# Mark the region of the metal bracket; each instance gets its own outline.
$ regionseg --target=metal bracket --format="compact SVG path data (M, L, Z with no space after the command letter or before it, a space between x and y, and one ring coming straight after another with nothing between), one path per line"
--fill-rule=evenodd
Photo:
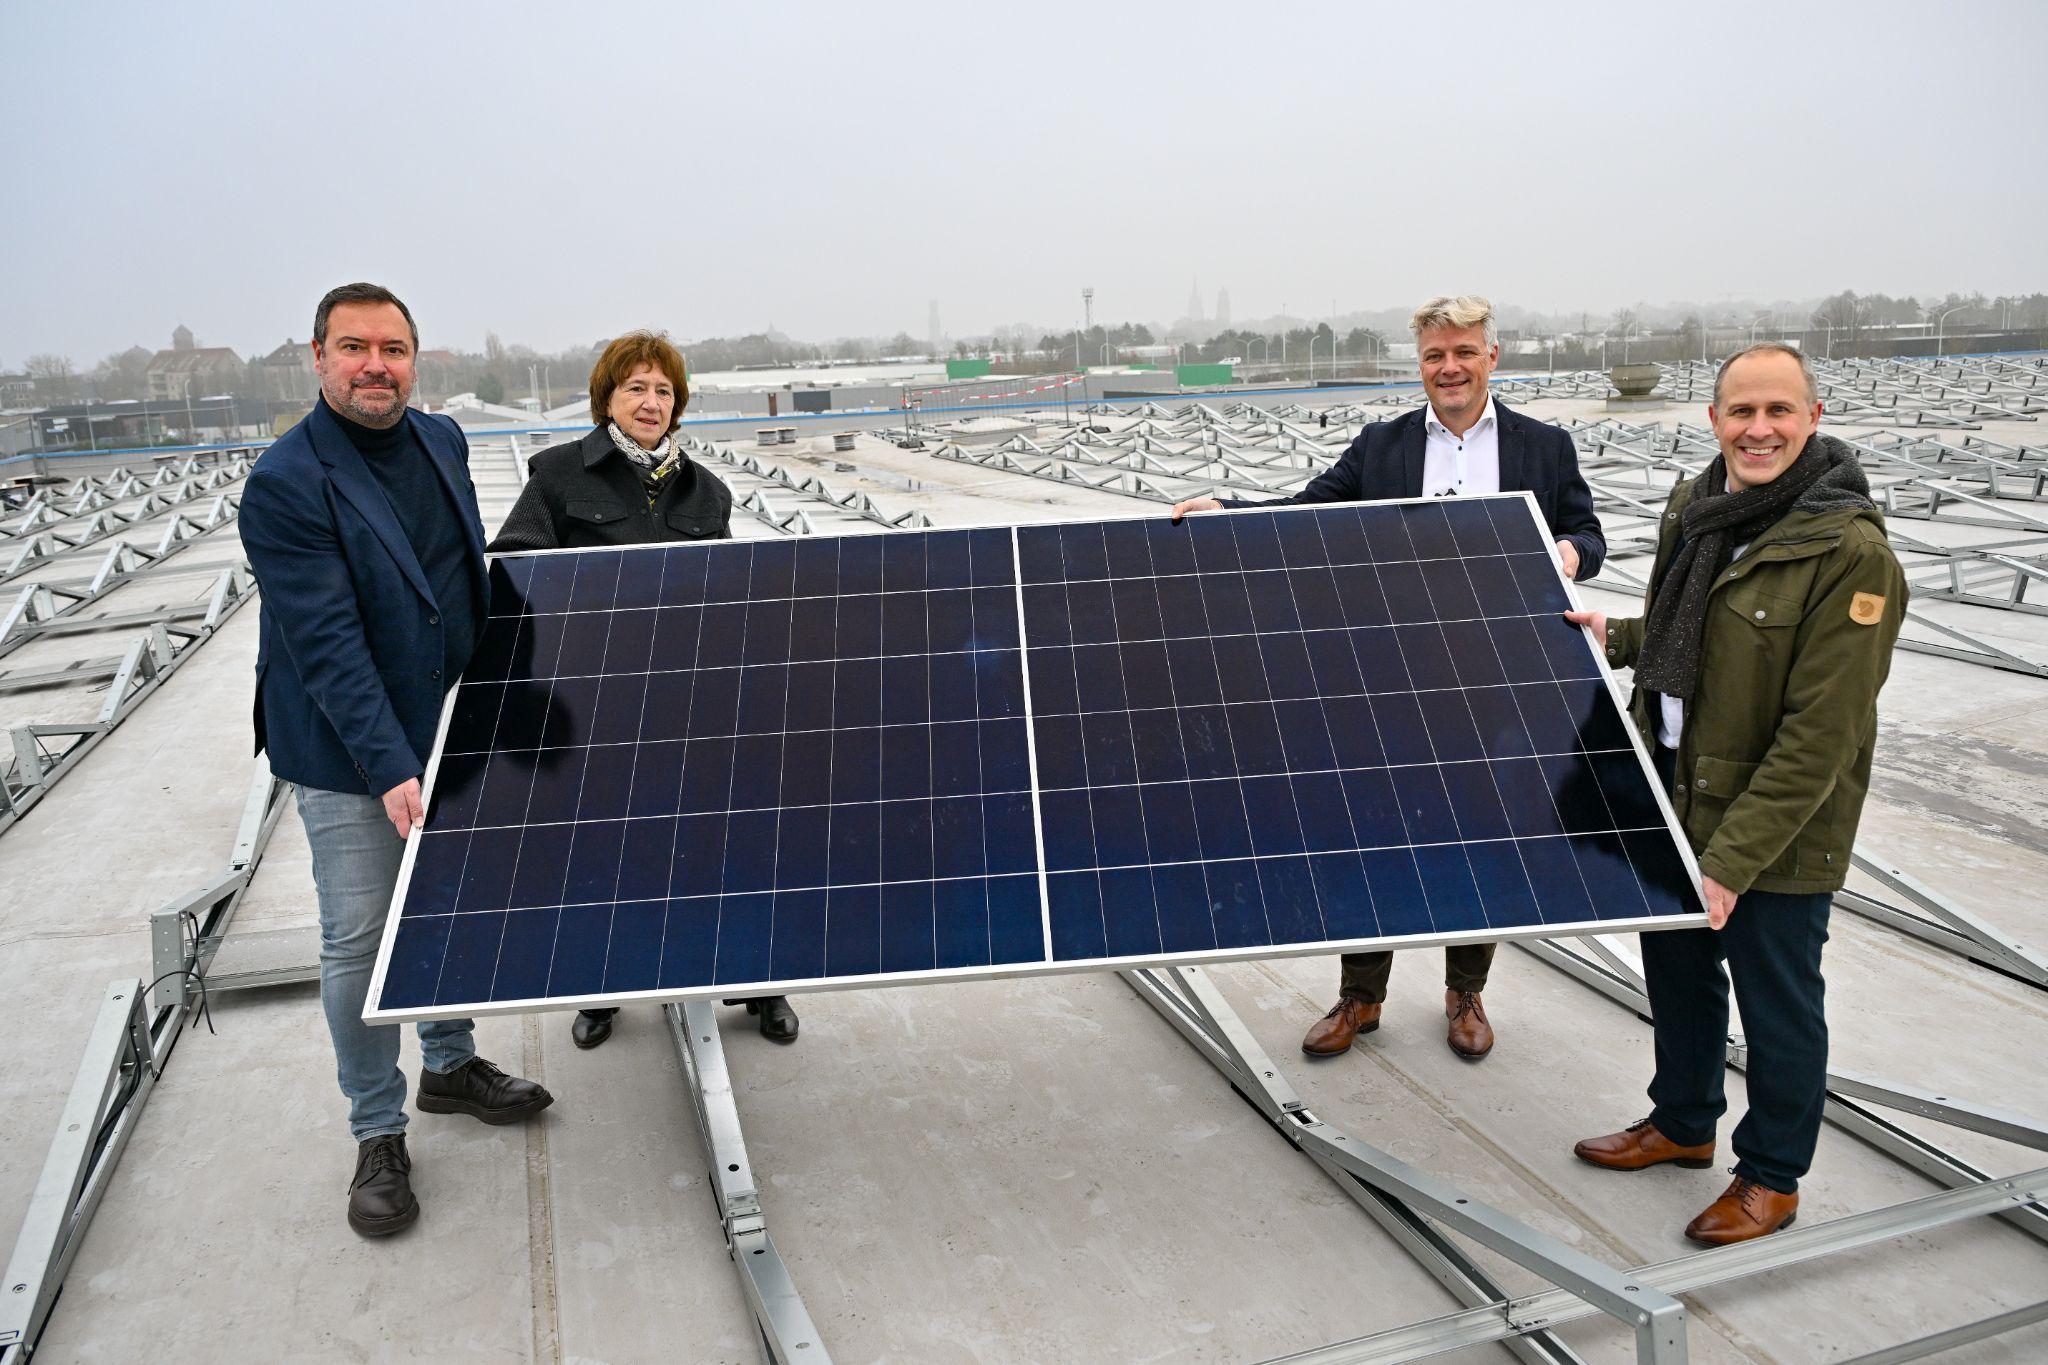
M1371 1146L1309 1113L1285 1076L1201 968L1130 969L1119 974L1296 1147L1312 1160L1460 1300L1490 1314L1502 1329L1498 1338L1525 1362L1567 1362L1581 1359L1528 1314L1514 1312L1514 1301L1475 1261L1430 1224L1433 1219L1564 1288L1580 1303L1618 1318L1634 1332L1638 1361L1675 1365L1686 1359L1684 1306L1675 1299L1461 1193L1454 1187ZM1397 1361L1440 1348L1406 1328L1371 1338L1374 1353L1329 1358ZM1324 1358L1320 1351L1299 1358Z
M756 1342L764 1361L784 1365L788 1362L828 1362L830 1358L781 1257L769 1235L748 1158L714 1008L708 1001L664 1005L664 1014L686 1080L693 1111L711 1166L711 1183L729 1253L757 1328Z
M0 1290L0 1365L17 1365L31 1355L96 1208L104 1194L158 1072L157 1063L165 1036L152 1032L139 978L116 979L108 988L87 1043L84 1056L35 1187Z
M1984 920L1950 904L1931 889L1888 861L1857 851L1852 854L1852 865L1904 899L1905 905L1894 904L1860 892L1846 890L1835 892L1835 905L2038 987L2048 988L2048 955L2028 947Z

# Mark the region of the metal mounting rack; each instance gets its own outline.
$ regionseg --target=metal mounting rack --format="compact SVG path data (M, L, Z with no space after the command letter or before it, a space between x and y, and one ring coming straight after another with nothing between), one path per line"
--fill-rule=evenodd
M1331 1365L1397 1361L1497 1341L1530 1365L1566 1365L1582 1358L1549 1330L1564 1322L1604 1312L1631 1332L1638 1361L1674 1365L1687 1359L1685 1308L1675 1295L1987 1215L1996 1216L2048 1242L2048 1167L1996 1179L1877 1115L1878 1107L1903 1111L2048 1152L2048 1130L2036 1120L1861 1076L1829 1074L1829 1119L1949 1189L1944 1192L1736 1246L1622 1270L1599 1262L1315 1116L1200 967L1125 971L1120 975L1297 1150L1310 1159L1465 1306L1462 1310L1277 1359ZM752 1316L761 1359L781 1365L829 1360L829 1353L769 1232L737 1112L715 1013L707 1002L664 1007L704 1146L728 1252ZM2048 1319L2046 1303L1940 1332L1884 1353L1884 1359L1902 1361ZM1550 940L1523 944L1547 962L1559 956L1610 983L1624 1003L1646 1011L1638 977L1631 997L1628 965L1605 943L1584 954ZM1544 1277L1554 1289L1512 1296L1448 1233L1456 1233ZM1730 1065L1741 1066L1747 1056L1739 1040L1730 1040Z
M92 722L18 724L9 731L12 753L0 768L0 834L8 830L90 751L159 687L254 593L254 580L246 566L220 570L204 603L126 616L70 621L53 618L28 623L40 633L57 634L60 628L147 627L120 656L77 663L55 670L0 673L0 692L107 680L107 698Z
M160 910L152 917L153 967L172 973L147 990L141 978L119 978L109 985L28 1207L0 1287L0 1365L19 1365L31 1358L64 1279L158 1078L202 998L197 987L222 939L280 815L289 785L277 782L260 762L227 872Z
M1988 631L1970 629L1977 608L2038 614L2048 607L2026 600L2029 585L2048 577L2048 515L2039 510L2048 486L2048 447L1888 433L1849 441L1868 474L1916 596L1898 648L2036 676L2048 676L2048 660L2026 657ZM1414 405L1413 392L1324 409L1329 427L1309 425L1316 412L1291 403L1268 411L1242 402L1219 408L1197 402L1173 409L1151 402L1123 415L1123 427L1104 429L1092 414L1065 425L1046 416L1052 440L1018 434L986 447L948 438L933 450L933 457L1164 504L1206 496L1290 496L1333 462L1365 421L1379 420L1385 407ZM1630 566L1654 553L1656 524L1672 484L1697 473L1719 452L1712 433L1703 427L1581 418L1560 423L1572 435L1608 537L1610 578L1641 587ZM1913 521L1962 529L1958 544L1945 544L1897 528ZM1983 528L2010 533L1994 543L1968 543ZM2048 387L2048 361L2036 377Z
M1456 1311L1284 1358L1300 1362L1387 1362L1487 1342L1500 1343L1530 1365L1568 1365L1581 1359L1549 1329L1570 1320L1605 1312L1632 1333L1638 1360L1674 1365L1687 1359L1682 1293L1990 1214L2048 1243L2048 1168L1996 1178L1879 1113L1886 1108L2048 1152L2048 1130L2037 1119L1874 1078L1830 1072L1827 1119L1945 1188L1940 1194L1654 1265L1619 1269L1596 1261L1314 1115L1201 968L1123 971L1123 978L1297 1150L1310 1159L1465 1306ZM139 978L112 983L34 1194L0 1294L0 1365L25 1361L154 1081L200 998L199 979L211 990L317 979L309 951L266 971L211 971L291 789L258 766L227 870L152 916L154 991L145 998ZM831 1356L771 1235L747 1151L715 1012L702 1002L664 1008L707 1160L722 1233L767 1362L822 1362ZM1928 913L1922 927L1898 926L2036 984L2048 984L2039 958L1943 905L1904 873L1890 869L1885 884ZM1638 966L1605 938L1522 941L1517 945L1647 1019L1649 1005ZM1903 1361L2048 1319L2044 1303L1945 1330L1881 1354L1885 1361ZM1550 1281L1553 1289L1509 1295L1451 1234L1471 1240ZM1748 1057L1742 1039L1730 1038L1729 1064L1740 1069ZM2005 957L1960 932L1974 927L2008 951Z
M236 449L219 456L190 456L164 463L146 478L126 468L33 489L0 524L0 584L38 574L20 585L0 612L0 658L40 639L134 630L117 655L0 671L0 693L104 685L107 694L93 719L20 723L9 729L7 750L0 757L0 834L5 832L221 627L227 618L254 596L254 579L246 563L199 569L212 583L194 597L141 611L91 615L88 610L125 587L186 572L173 558L236 520L240 506L237 486L254 464L254 450ZM89 578L63 581L43 574L59 561L82 556L110 539Z
M1549 1329L1603 1311L1632 1332L1640 1360L1684 1360L1680 1293L1989 1213L2048 1242L2048 1170L1996 1179L1883 1115L1887 1108L2047 1151L2048 1137L2038 1120L1863 1076L1830 1074L1828 1120L1949 1189L1917 1200L1658 1265L1619 1270L1582 1257L1316 1118L1201 971L1124 973L1126 981L1274 1125L1467 1306L1459 1311L1288 1358L1306 1361L1393 1360L1479 1342L1499 1342L1528 1362L1578 1360ZM311 930L274 931L283 950L267 965L231 967L235 949L255 936L227 932L290 789L259 770L226 873L159 910L152 922L154 991L135 978L110 985L0 1289L0 1365L25 1361L155 1081L198 1001L197 973L211 990L314 979ZM746 1151L715 1017L709 1006L669 1006L666 1015L712 1172L722 1231L767 1360L820 1361L830 1357L771 1238ZM2048 986L2048 964L2039 953L1948 904L1887 862L1856 860L1893 900L1843 891L1837 904L2037 986ZM1206 458L1261 479L1306 478L1341 430L1211 408L1208 424L1245 422L1248 439L1227 440L1219 429ZM1683 468L1696 436L1600 423L1617 455L1597 476L1638 518L1661 507L1651 474ZM1915 437L1900 457L1950 470L1944 478L1994 500L2031 501L2031 447L1973 448L1965 436L1945 455ZM1639 974L1619 949L1592 938L1521 945L1638 1014L1648 1014ZM2048 1319L2048 1305L2030 1305L1879 1354L1900 1361ZM1082 445L1089 472L1150 485L1180 458L1167 449L1103 451ZM1516 1298L1497 1286L1451 1234L1467 1237L1549 1277L1559 1287ZM101 574L151 567L139 551L115 545ZM15 613L28 625L48 624L56 597ZM1729 1040L1730 1065L1747 1061L1741 1039ZM1174 497L1160 485L1142 497ZM1173 438L1151 430L1156 447Z
M716 466L734 493L734 509L745 512L777 535L812 535L820 532L821 522L870 522L892 529L929 527L934 524L923 511L890 512L864 492L838 492L815 474L796 474L784 466L729 446L680 432L675 439L693 459ZM532 446L515 435L510 437L511 459L520 485L525 483ZM786 511L769 493L770 487L797 495L798 507Z

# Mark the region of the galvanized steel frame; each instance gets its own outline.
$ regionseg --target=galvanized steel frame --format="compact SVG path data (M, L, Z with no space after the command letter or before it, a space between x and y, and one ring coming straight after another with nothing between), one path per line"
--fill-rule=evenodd
M130 640L123 655L45 672L0 674L0 691L109 679L108 696L95 720L84 723L26 724L10 729L11 754L0 766L0 834L4 834L86 755L164 683L225 620L255 595L253 575L243 566L220 570L205 605L176 608L118 621L125 625L148 623L144 633ZM186 623L196 613L197 623Z
M1458 1312L1283 1358L1306 1363L1393 1361L1485 1342L1500 1342L1529 1365L1569 1365L1582 1359L1548 1330L1559 1323L1605 1311L1632 1329L1639 1359L1673 1365L1685 1359L1684 1308L1671 1295L1989 1213L2048 1243L2048 1169L1996 1179L1874 1112L1886 1107L2046 1151L2048 1130L2030 1117L1852 1073L1829 1073L1828 1120L1949 1188L1947 1193L1665 1263L1626 1270L1604 1266L1314 1116L1201 968L1153 968L1119 973L1293 1145L1329 1176L1467 1308ZM227 871L152 915L154 991L145 1001L140 980L113 983L15 1249L0 1311L0 1365L26 1359L144 1101L198 999L196 987L224 939L292 788L258 764ZM766 1362L825 1361L830 1357L769 1232L746 1149L715 1013L709 1001L663 1007L703 1143L722 1229ZM1647 999L1638 969L1602 937L1524 942L1523 948L1647 1018ZM1447 1227L1544 1276L1559 1288L1512 1297L1443 1229ZM1902 1360L2039 1321L2036 1309L2021 1309L1943 1332L1871 1359ZM314 979L318 966L308 963L295 974L258 982L207 981L211 987ZM88 1144L72 1111L89 1109L102 1139ZM1747 1062L1742 1040L1729 1040L1730 1066Z
M255 595L254 578L246 562L214 571L214 584L203 600L94 618L84 611L125 585L181 571L168 565L177 554L238 518L240 499L234 488L255 464L255 451L238 449L221 456L193 456L159 467L147 481L126 468L73 480L60 492L38 488L20 505L0 546L17 546L0 569L2 583L165 516L162 531L148 548L125 538L107 547L89 581L34 581L22 586L0 616L0 658L38 637L142 627L119 655L70 663L60 668L0 672L0 692L109 682L107 700L91 723L31 723L10 729L6 754L0 754L0 835L4 833L163 682L240 607ZM177 509L212 494L202 517ZM140 506L124 511L118 504L140 493ZM81 518L85 524L67 531L52 528Z
M1020 433L986 448L945 440L932 452L934 457L1160 503L1207 495L1288 496L1330 465L1378 404L1412 406L1414 395L1401 393L1323 410L1334 422L1328 429L1306 426L1310 410L1291 403L1269 413L1242 401L1220 409L1198 402L1175 409L1146 403L1123 430L1100 429L1090 413L1048 443ZM2007 504L2038 504L2048 477L2048 450L1979 441L1975 446L1897 435L1884 440L1849 440L1873 480L1873 495L1894 523L1915 520L2012 531L2019 539L1979 546L1944 546L1893 531L1917 601L2041 613L2048 607L2025 599L2030 584L2048 578L2048 517ZM1710 430L1680 422L1673 430L1610 418L1567 420L1598 509L1608 517L1611 577L1640 587L1627 562L1655 552L1654 526L1672 482L1697 473L1718 451ZM1899 648L2037 676L2048 676L2048 661L2028 658L1962 625L1910 606ZM1955 484L1982 482L1983 493Z
M156 1080L174 1033L161 1033L151 1027L140 978L122 978L109 985L88 1038L82 1060L33 1191L0 1288L0 1365L18 1365L32 1356L69 1269Z
M2048 1124L2038 1118L1951 1097L1908 1084L1846 1071L1828 1072L1825 1120L1939 1185L1944 1193L1706 1253L1644 1269L1645 1276L1686 1290L1939 1226L1961 1218L1987 1214L2048 1245L2048 1167L1996 1178L1877 1111L1906 1113L2038 1151L2048 1151ZM1652 1016L1641 968L1604 935L1569 940L1535 940L1519 943L1520 948L1649 1021ZM2034 1309L2020 1309L1876 1354L1869 1359L1908 1360L1937 1348L1924 1343L1976 1340L2037 1321ZM1749 1051L1743 1037L1729 1036L1726 1063L1738 1072L1746 1069ZM1919 885L1894 870L1906 889ZM1704 1267L1710 1278L1693 1278Z
M1618 1271L1600 1265L1601 1279L1589 1285L1583 1265L1564 1266L1575 1274L1553 1275L1554 1243L1502 1215L1473 1222L1464 1218L1475 1205L1441 1182L1415 1182L1413 1169L1316 1119L1198 967L1163 971L1121 973L1292 1144L1315 1162L1467 1306L1464 1310L1277 1359L1322 1365L1392 1362L1490 1342L1505 1344L1524 1360L1577 1359L1547 1329L1604 1310L1636 1328L1638 1360L1684 1359L1682 1311L1659 1318L1662 1333L1677 1332L1675 1348L1660 1334L1645 1340L1646 1324L1587 1290L1622 1288L1621 1308L1656 1309L1669 1296L1985 1215L1996 1217L2048 1242L2048 1167L2002 1178L1989 1176L1875 1114L1871 1106L1891 1108L2038 1150L2048 1150L2048 1127L2032 1118L1850 1073L1829 1073L1828 1119L1950 1189L1920 1199L1666 1262ZM1575 953L1555 940L1535 940L1519 946L1569 971L1642 1013L1648 1010L1638 974L1604 942ZM1507 1296L1447 1239L1421 1237L1430 1217L1552 1279L1557 1288L1533 1295ZM2039 1320L2040 1310L2028 1307L1942 1333L1926 1341L1976 1340ZM1731 1040L1731 1066L1747 1060L1741 1044Z
M708 1175L728 1253L755 1326L755 1343L763 1361L773 1365L830 1361L830 1355L769 1232L747 1153L714 1007L708 1000L662 1006L709 1166Z
M109 985L10 1257L5 1281L0 1281L0 1365L19 1365L32 1357L64 1279L158 1078L201 999L197 990L268 843L291 787L273 778L260 758L226 872L153 913L151 922L153 986L137 978L119 978Z
M915 509L899 513L888 512L864 492L837 492L816 475L792 473L788 468L750 453L743 454L728 445L680 434L675 438L694 459L715 463L891 529L926 528L934 524L927 514ZM814 534L817 528L805 512L779 513L772 505L763 490L749 490L737 503L782 534Z
M893 529L931 527L931 518L921 511L890 512L866 493L837 491L815 474L796 474L783 465L680 431L673 438L688 455L702 463L717 465L752 482L774 485L812 503ZM734 506L780 535L812 535L820 530L811 508L800 506L786 511L761 487L735 488ZM523 487L528 475L526 464L533 451L514 434L510 439L512 461L519 484ZM488 439L488 433L478 433L478 441Z

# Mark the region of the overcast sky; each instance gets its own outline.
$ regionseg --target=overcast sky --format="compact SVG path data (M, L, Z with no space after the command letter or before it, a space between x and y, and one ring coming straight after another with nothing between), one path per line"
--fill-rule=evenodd
M479 346L486 331L549 350L651 324L688 339L775 327L800 338L924 331L930 298L954 335L1021 320L1071 326L1092 284L1096 319L1168 321L1184 313L1191 281L1229 288L1237 318L1390 307L1467 289L1534 309L1608 310L1642 301L2048 289L2048 3L1414 4L624 4L46 4L0 1L0 368L41 350L67 353L83 367L132 342L161 347L177 322L246 356L308 333L311 306L327 285L361 277L391 285L412 303L428 345Z

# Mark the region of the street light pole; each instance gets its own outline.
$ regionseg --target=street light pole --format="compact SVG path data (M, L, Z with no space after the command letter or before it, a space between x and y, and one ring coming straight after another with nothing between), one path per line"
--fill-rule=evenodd
M1083 331L1086 331L1092 331L1092 301L1094 290L1092 286L1084 286L1081 292L1084 305ZM1082 340L1082 331L1076 331L1076 369L1078 373L1085 370L1081 352Z
M1310 338L1308 354L1308 376L1310 384L1313 385L1315 380L1315 370L1314 347L1318 338L1316 334L1312 332Z
M1938 318L1938 330L1936 358L1942 356L1944 352L1945 336L1945 320L1948 315L1970 305L1964 304L1957 304L1942 312Z

